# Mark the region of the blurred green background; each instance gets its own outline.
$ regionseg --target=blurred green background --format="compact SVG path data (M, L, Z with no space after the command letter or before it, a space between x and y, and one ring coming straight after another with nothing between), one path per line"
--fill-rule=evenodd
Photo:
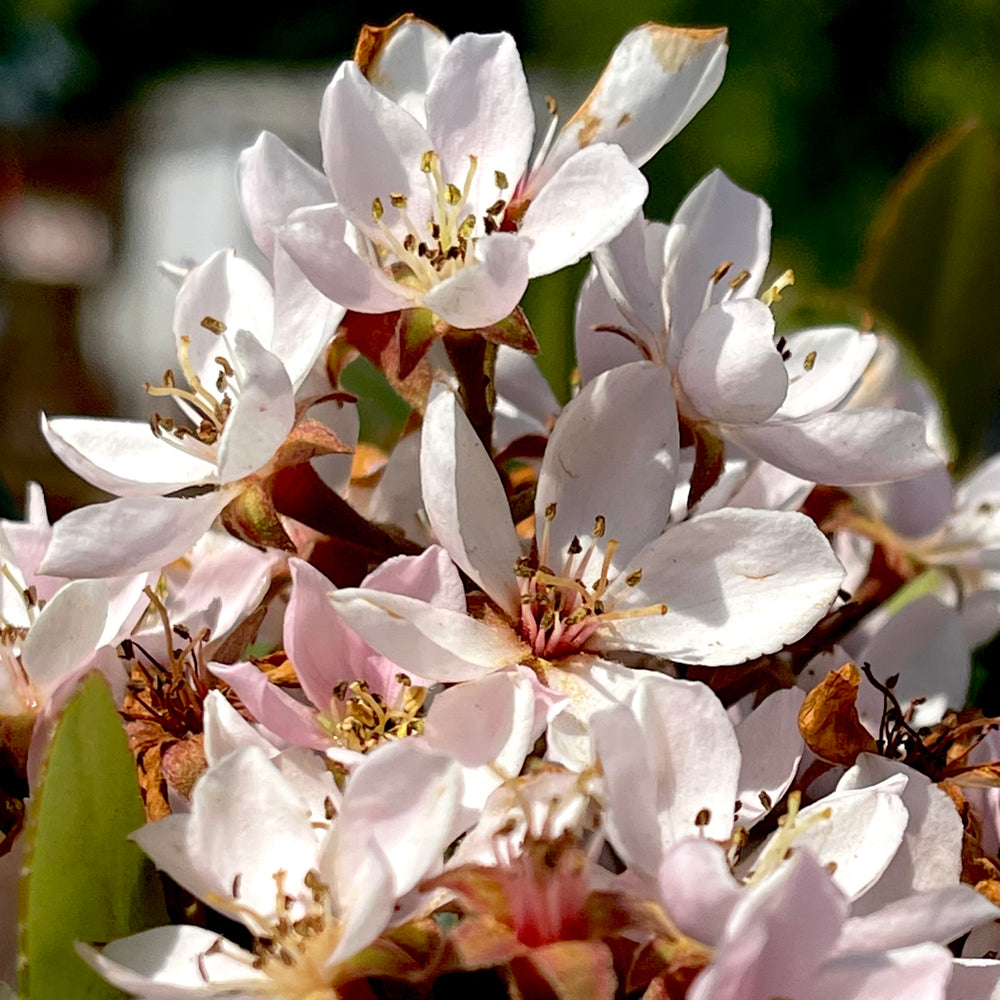
M456 18L453 5L433 0L415 11L451 33L505 29L515 34L528 67L565 73L566 94L579 94L580 82L594 80L620 36L642 21L730 27L730 54L725 80L716 96L685 131L645 168L652 185L647 215L668 220L685 192L717 164L738 183L767 198L774 212L773 275L794 267L798 281L779 308L779 322L863 321L868 300L857 292L857 275L871 224L895 176L934 136L971 117L985 124L985 137L1000 131L1000 8L994 0L884 0L876 4L859 0L725 2L633 0L541 0L510 6L471 5ZM0 6L0 204L6 191L53 181L27 175L25 149L37 150L50 136L58 157L86 159L87 144L104 137L83 167L96 177L85 196L113 203L117 191L99 183L128 142L127 116L159 82L204 67L310 67L326 73L351 52L361 23L385 24L407 8L381 2L365 5L325 0L287 0L265 17L236 0L208 0L183 12L171 0L8 0ZM526 305L545 348L543 368L564 397L573 363L569 343L572 305L584 265L532 288ZM983 334L977 361L990 378L1000 356L987 290L979 288L980 314L966 320ZM3 410L0 449L12 450L10 424L39 406L81 412L77 399L52 404L34 396L22 411ZM111 407L99 379L80 365L81 397L98 413ZM1000 256L966 226L955 238L971 254ZM53 350L72 353L73 299L58 307L67 329ZM0 462L15 498L21 497L23 477L0 450ZM25 376L8 364L0 396L25 389ZM973 399L978 412L996 409L992 382ZM984 447L983 427L974 427L963 444L971 454ZM931 241L937 201L918 229ZM947 202L954 190L954 171L938 192ZM984 169L992 172L994 151L987 137ZM949 315L944 343L960 339ZM919 270L910 276L916 286L927 281ZM978 275L979 285L993 281L993 272ZM562 111L574 110L563 93ZM918 266L934 266L925 253Z

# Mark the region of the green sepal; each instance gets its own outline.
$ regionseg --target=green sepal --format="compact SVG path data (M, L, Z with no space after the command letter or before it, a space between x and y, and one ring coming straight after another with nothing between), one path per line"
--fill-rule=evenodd
M162 889L152 864L127 836L146 822L133 757L105 678L94 672L83 680L56 724L37 787L30 802L22 835L26 838L25 857L19 887L19 994L22 1000L110 1000L124 995L100 978L75 952L74 942L102 943L167 923Z

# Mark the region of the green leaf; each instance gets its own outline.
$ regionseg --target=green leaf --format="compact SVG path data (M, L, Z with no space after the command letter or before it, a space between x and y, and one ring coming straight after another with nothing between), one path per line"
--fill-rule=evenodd
M912 345L941 390L959 452L960 464L967 464L981 445L983 433L996 411L1000 374L995 295L1000 287L1000 156L993 133L977 123L967 123L934 142L911 162L888 195L872 229L860 277L861 287L878 319L890 324L903 339Z
M161 887L151 863L127 836L145 822L132 754L105 679L94 672L85 679L66 706L56 726L37 789L30 803L25 823L26 854L19 890L21 965L18 989L23 1000L102 1000L124 996L91 971L74 950L74 941L104 942L167 922Z

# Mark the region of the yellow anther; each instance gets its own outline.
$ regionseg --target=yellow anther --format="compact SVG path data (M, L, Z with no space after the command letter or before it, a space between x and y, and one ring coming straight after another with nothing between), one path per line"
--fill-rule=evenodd
M795 284L795 279L794 272L790 269L785 271L761 297L761 301L768 306L782 299L781 292L786 288Z

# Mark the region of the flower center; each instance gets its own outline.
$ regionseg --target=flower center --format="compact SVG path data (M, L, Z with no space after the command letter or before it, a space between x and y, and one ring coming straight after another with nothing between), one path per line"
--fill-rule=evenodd
M499 230L507 203L502 196L508 185L507 177L499 170L494 173L499 198L479 218L465 210L478 163L476 156L469 155L469 166L462 188L444 178L438 153L430 150L422 154L420 168L426 177L431 197L432 217L419 227L409 215L407 197L399 193L389 194L389 203L397 212L400 225L391 228L385 220L385 207L381 198L373 199L371 213L383 239L373 241L380 265L389 268L398 282L426 292L464 267L477 230L488 236Z
M206 388L190 361L190 338L184 335L180 340L178 358L188 389L178 387L172 368L165 371L162 385L145 384L144 388L149 395L172 397L191 420L194 426L188 426L155 412L150 419L150 426L156 437L188 453L210 461L215 461L215 447L239 390L236 373L228 359L222 355L213 358L219 368L214 386L217 396ZM218 335L225 333L226 325L207 315L201 322L202 327Z
M331 717L321 717L320 722L335 740L345 748L363 753L383 742L421 734L424 728L423 710L427 692L425 688L414 685L408 676L402 673L395 677L401 688L392 705L388 704L385 696L372 691L366 681L341 682L334 690L331 702Z
M556 516L557 505L552 503L545 509L545 520L536 558L522 556L515 568L521 595L520 635L531 645L534 655L547 659L563 657L578 651L598 628L615 620L667 613L667 604L661 603L639 608L619 609L605 601L606 591L618 576L611 573L611 563L619 543L612 537L604 546L601 568L596 580L588 587L582 579L606 532L606 519L602 514L596 517L589 544L585 549L578 537L574 536L561 572L557 573L548 566L550 525ZM626 577L626 585L633 588L641 581L642 571L638 568Z
M254 969L268 976L268 982L254 981L238 985L247 991L292 1000L337 1000L339 995L335 987L335 968L329 968L329 959L340 940L341 924L333 915L334 903L329 888L316 870L310 870L303 879L310 895L292 896L285 891L286 871L274 873L276 888L275 915L267 918L239 901L239 876L234 879L232 900L212 894L211 905L251 926L255 935L251 958L226 950L226 941L221 937L199 957L198 964L202 979L211 983L210 960L212 954L224 953L232 958L243 959Z

